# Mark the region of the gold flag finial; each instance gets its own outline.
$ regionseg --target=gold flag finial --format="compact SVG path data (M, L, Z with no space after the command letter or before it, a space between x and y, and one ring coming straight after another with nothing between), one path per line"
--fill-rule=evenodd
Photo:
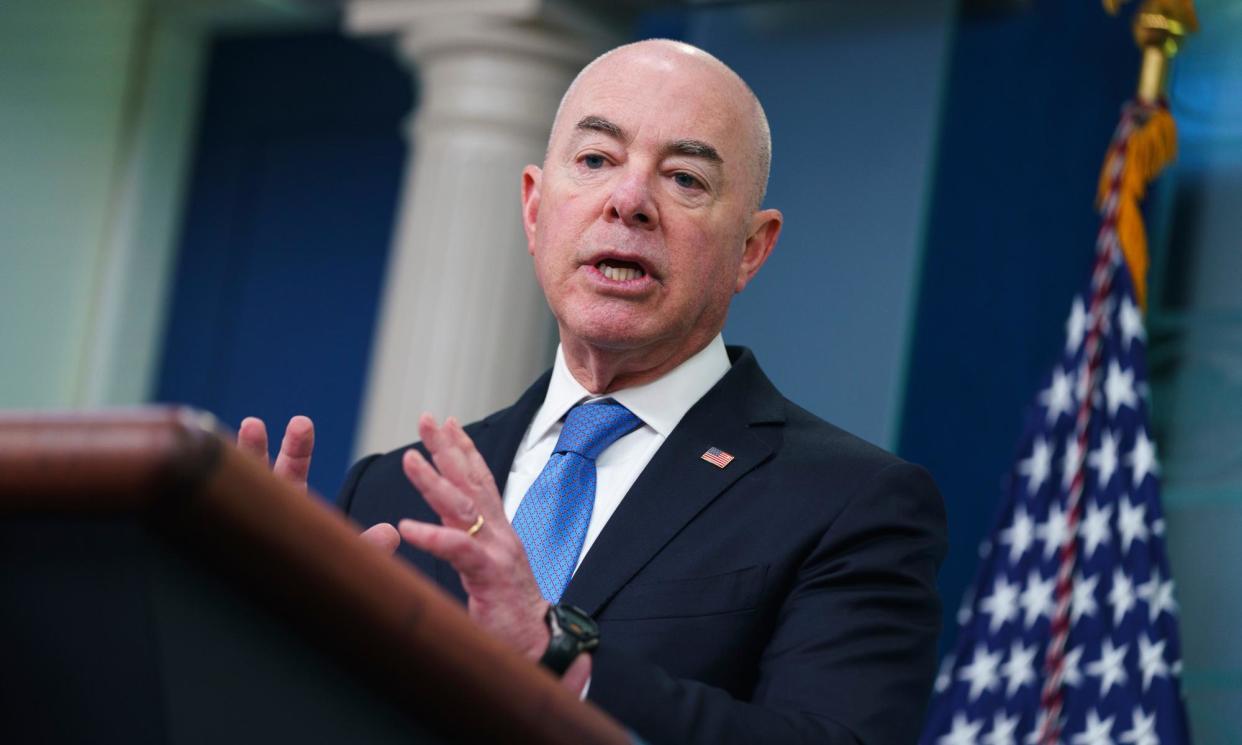
M1162 99L1170 60L1177 52L1180 41L1185 35L1198 31L1198 24L1192 0L1145 0L1134 16L1133 28L1136 42L1143 52L1143 60L1139 78L1138 99L1150 104ZM1125 0L1102 0L1105 9L1111 14L1117 14Z
M1145 0L1134 15L1133 28L1136 42L1142 51L1142 67L1140 73L1136 106L1128 107L1126 117L1133 117L1133 127L1123 138L1124 147L1110 150L1101 173L1097 198L1101 205L1113 204L1117 238L1132 276L1135 293L1141 305L1146 308L1146 277L1148 262L1146 235L1140 205L1147 187L1176 154L1176 129L1171 113L1163 99L1170 59L1177 53L1180 40L1199 28L1192 0ZM1126 0L1102 0L1104 8L1115 15Z

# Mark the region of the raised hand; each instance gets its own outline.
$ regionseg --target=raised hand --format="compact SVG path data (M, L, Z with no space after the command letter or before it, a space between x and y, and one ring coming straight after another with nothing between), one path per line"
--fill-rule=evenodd
M450 417L441 427L429 414L419 420L420 435L434 462L434 467L415 449L408 450L402 459L405 474L443 521L441 526L407 519L397 524L401 537L416 547L450 563L456 569L469 596L468 611L478 624L529 658L538 659L546 649L550 637L544 618L549 605L540 594L521 542L504 514L501 496L488 467L458 422Z
M314 444L314 425L308 417L299 415L291 418L286 427L273 470L274 474L304 491L307 487L308 476ZM238 448L258 458L265 464L269 463L268 438L265 422L255 417L247 417L241 422L238 432Z
M306 491L311 460L314 444L314 423L307 417L299 415L291 418L286 427L285 432L275 464L272 468L274 474L301 490ZM260 460L265 464L269 464L268 436L265 423L257 417L246 417L239 426L237 443L239 448ZM381 523L364 530L361 536L366 542L387 553L392 554L400 544L400 537L393 525Z

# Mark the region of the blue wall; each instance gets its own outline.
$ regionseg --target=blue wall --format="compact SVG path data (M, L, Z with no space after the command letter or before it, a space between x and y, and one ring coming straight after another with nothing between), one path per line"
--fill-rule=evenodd
M1139 62L1128 22L1108 17L1098 3L1075 0L1043 0L1013 14L962 17L957 26L939 144L902 427L898 450L902 456L927 466L936 477L949 507L950 552L940 578L948 630L961 595L976 570L976 548L990 527L1000 504L1002 481L1014 458L1026 410L1060 351L1072 294L1087 283L1099 221L1093 203L1099 169L1123 102L1133 93Z
M188 403L210 410L233 428L248 414L267 419L274 451L290 415L309 414L318 427L310 485L322 494L333 497L348 466L406 147L398 127L413 103L409 77L386 53L331 34L281 37L255 36L219 39L212 47L205 103L177 269L158 391L159 400Z

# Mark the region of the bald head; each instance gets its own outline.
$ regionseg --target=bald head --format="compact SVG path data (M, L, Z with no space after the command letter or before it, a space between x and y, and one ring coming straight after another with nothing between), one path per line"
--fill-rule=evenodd
M746 175L745 188L750 192L748 202L755 210L761 206L766 192L771 160L771 136L765 112L753 91L732 69L706 51L685 43L664 39L652 39L627 44L613 49L599 56L580 71L562 97L548 142L548 155L558 138L583 124L575 104L584 91L589 91L596 82L625 76L636 69L643 69L669 79L691 77L700 83L703 96L714 98L712 109L738 130L742 144L740 156Z

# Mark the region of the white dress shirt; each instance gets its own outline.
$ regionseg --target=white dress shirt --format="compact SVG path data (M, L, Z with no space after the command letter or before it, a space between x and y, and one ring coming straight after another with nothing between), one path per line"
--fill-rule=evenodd
M637 429L614 442L596 459L597 479L594 507L576 569L632 485L685 414L731 368L722 338L718 334L706 347L655 381L602 396L592 395L571 375L559 345L548 389L543 403L531 422L516 452L504 490L503 502L506 515L511 522L522 499L548 461L562 429L564 417L573 406L584 401L611 398L624 406L644 422Z

